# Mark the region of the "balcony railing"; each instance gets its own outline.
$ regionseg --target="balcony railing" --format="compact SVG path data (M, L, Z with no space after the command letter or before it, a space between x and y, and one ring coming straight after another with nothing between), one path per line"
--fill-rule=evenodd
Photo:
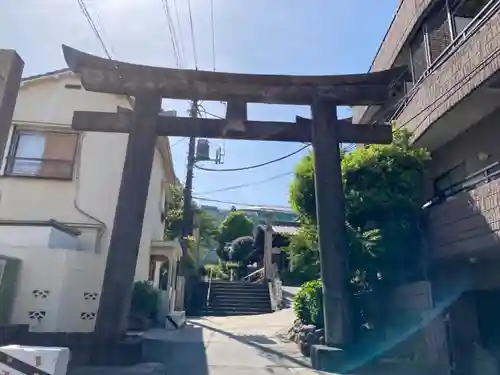
M480 170L469 175L462 180L437 193L435 197L433 198L422 207L425 209L437 205L444 202L448 199L462 192L467 192L477 188L478 187L500 178L500 161L496 161Z
M429 247L429 257L437 259L442 259L457 256L475 257L479 254L497 254L500 243L500 223L498 212L500 205L500 161L497 161L468 176L462 180L443 190L432 200L424 206L428 223L426 236Z
M400 116L418 90L421 84L429 75L435 71L447 61L461 46L467 42L474 33L492 18L494 14L500 11L500 0L490 0L485 6L453 40L443 51L428 67L413 86L396 105L396 109L391 118L393 120ZM494 51L493 53L500 51Z

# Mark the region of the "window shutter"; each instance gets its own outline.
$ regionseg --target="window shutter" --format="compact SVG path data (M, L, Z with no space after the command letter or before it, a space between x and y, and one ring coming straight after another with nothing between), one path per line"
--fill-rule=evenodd
M77 144L78 136L77 134L60 133L47 133L45 140L45 147L42 159L43 161L41 172L40 171L41 176L64 176L71 177L73 165L73 161Z

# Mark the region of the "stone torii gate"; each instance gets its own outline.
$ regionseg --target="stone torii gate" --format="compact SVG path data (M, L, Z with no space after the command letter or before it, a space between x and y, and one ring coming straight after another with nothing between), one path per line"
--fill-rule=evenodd
M6 50L0 49L0 155L3 157L10 128L21 81L22 73L24 66L24 62L14 50Z
M88 91L133 96L135 100L133 112L102 113L98 112L75 112L72 123L73 130L128 133L129 138L108 255L96 325L96 334L104 340L117 339L124 330L134 276L156 140L157 136L175 136L294 142L312 142L315 154L315 178L321 269L323 284L326 345L343 347L350 339L350 321L346 291L347 261L344 203L341 175L339 143L390 143L392 139L391 127L384 125L353 125L350 120L337 119L336 106L367 105L382 105L391 99L394 82L404 73L400 68L373 73L331 76L297 76L236 74L151 67L120 62L93 56L63 45L63 52L69 68L80 75L83 87ZM227 102L226 119L182 118L159 116L162 98L221 101ZM311 105L312 119L298 118L295 123L247 120L247 103Z

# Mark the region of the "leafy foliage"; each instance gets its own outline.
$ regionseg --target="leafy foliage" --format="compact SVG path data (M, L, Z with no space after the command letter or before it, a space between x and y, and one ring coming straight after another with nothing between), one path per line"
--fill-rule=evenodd
M243 212L237 211L231 211L220 225L217 231L218 253L219 257L224 260L229 260L229 249L227 245L231 243L234 240L241 237L250 236L253 234L254 223L249 219L246 216Z
M193 236L188 236L187 241L187 252L183 256L180 261L180 272L182 276L189 277L196 277L198 274L198 267L196 253L196 242Z
M416 267L420 259L421 237L420 223L421 219L421 208L424 201L423 189L424 166L430 155L424 149L411 147L409 143L409 132L399 132L394 135L394 142L390 145L374 145L359 149L345 156L342 162L343 178L346 201L346 219L353 227L358 228L361 234L370 230L377 230L379 237L379 249L377 259L377 265L382 276L382 282L390 284L402 282L419 276Z
M204 266L204 270L203 272L205 275L210 276L211 274L212 279L219 280L229 280L229 271L226 266L222 263L218 264L209 264Z
M346 208L346 225L349 255L349 279L353 294L357 294L420 278L420 271L421 207L424 202L423 189L424 166L429 159L429 153L423 149L410 146L410 134L404 131L399 131L394 134L393 144L387 145L371 145L342 155L342 171ZM295 176L290 188L290 203L299 216L303 227L287 249L295 273L301 272L304 278L314 279L319 277L319 267L316 232L316 210L314 176L314 155L310 154L302 159L296 167ZM304 314L301 310L296 313Z
M134 283L131 301L131 314L138 316L141 316L154 319L156 317L158 304L158 292L149 281L138 281Z
M252 256L255 252L254 245L254 238L250 236L245 236L237 238L232 242L230 252L230 259L233 261L242 263L247 264L252 261Z
M318 328L324 328L323 301L322 284L320 280L312 280L303 284L294 298L293 303L294 314L305 324L313 324Z
M346 219L349 238L350 258L352 274L366 274L368 279L377 280L374 274L381 274L384 282L391 283L400 282L404 277L409 277L419 258L420 238L420 223L421 207L424 200L422 188L425 162L430 158L425 149L410 147L408 132L395 132L393 144L387 145L372 145L344 155L342 159L342 169L346 207ZM314 155L308 155L301 160L295 170L295 177L290 189L290 202L304 223L316 223L316 204L314 196Z
M184 202L182 188L180 185L176 185L172 184L174 185L170 185L170 190L171 198L168 202L167 200L165 209L166 213L165 226L165 236L169 239L173 239L180 238L181 234L183 214L183 208Z
M181 238L183 215L184 199L181 185L170 185L170 191L171 199L166 204L165 236L169 239ZM199 209L193 201L192 210L196 212L198 217L198 225L200 232L200 245L208 248L212 245L216 235L216 228L214 219L210 215Z
M320 266L317 242L317 235L316 228L310 225L300 227L296 235L290 237L290 243L287 248L282 249L287 253L289 260L291 269L283 275L284 280L295 285L297 284L301 284L307 281L319 278L320 272Z

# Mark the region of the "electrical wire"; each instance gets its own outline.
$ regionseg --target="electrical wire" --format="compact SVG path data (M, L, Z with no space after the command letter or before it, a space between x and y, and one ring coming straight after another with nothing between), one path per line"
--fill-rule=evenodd
M216 62L215 43L215 27L214 8L214 0L210 0L211 23L212 49L213 70L215 73L216 69Z
M173 20L171 16L170 8L168 2L168 0L162 0L163 9L167 22L167 23L169 30L171 43L174 54L176 65L179 68L181 65L181 58L179 53L179 49L177 45L177 39L174 26Z
M275 209L291 211L290 207L286 206L264 205L241 203L243 202L236 202L219 200L206 198L195 196L193 196L193 199L198 199L196 200L202 201L220 203L229 204L237 206L242 206L258 208L264 208Z
M283 160L299 153L311 145L305 145L299 149L292 152L276 159L271 160L266 162L254 165L237 168L216 169L212 169L199 166L195 163L195 168L205 171L216 172L232 172L248 170L258 168L272 164Z
M114 61L107 47L105 42L98 29L95 22L93 21L92 17L85 4L84 0L77 0L77 2L90 27L94 34L97 38L105 54L108 59ZM133 107L133 99L129 95L125 95L126 98L129 104ZM104 28L99 24L104 35ZM112 46L110 50L113 50ZM119 68L116 65L115 68Z
M195 65L195 68L197 71L198 67L198 60L197 53L195 36L193 19L192 15L191 0L188 0L189 21L190 23L191 33L192 45L193 53L193 57Z
M106 42L105 44L109 46L109 49L114 56L118 55L117 54L112 45L109 41L110 39L107 34L103 26L98 12L94 12L95 18L95 23L97 27L100 31L102 33L103 41Z
M287 173L282 173L268 178L263 180L253 182L249 183L231 186L214 190L206 191L202 192L198 192L195 194L209 194L226 191L239 189L262 184L273 181L280 178L291 175L295 172L285 172Z
M179 140L170 146L172 148L181 143L182 142L186 142L188 138L183 138Z
M176 16L177 25L179 33L180 45L184 62L185 65L186 61L186 54L185 50L184 39L182 31L182 28L180 20L179 9L177 4L177 0L173 0L174 8Z
M207 111L205 107L201 104L199 104L199 110L204 111L202 112L206 115L212 116L212 117L220 119L225 120L225 118L220 116Z
M79 6L81 11L85 17L89 26L96 37L99 41L102 48L106 56L112 61L112 57L110 52L107 47L105 42L98 29L89 12L84 0L77 0L77 2Z

